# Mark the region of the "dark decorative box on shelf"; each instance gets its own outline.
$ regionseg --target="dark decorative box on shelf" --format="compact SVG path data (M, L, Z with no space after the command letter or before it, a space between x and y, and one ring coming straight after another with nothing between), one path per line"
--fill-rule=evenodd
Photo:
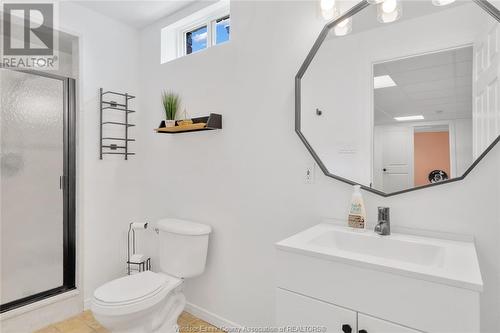
M158 133L166 133L173 134L190 132L203 131L211 130L222 129L222 115L213 113L208 116L192 118L193 123L186 125L178 125L178 120L175 127L165 127L165 121L161 121L159 128L154 130Z

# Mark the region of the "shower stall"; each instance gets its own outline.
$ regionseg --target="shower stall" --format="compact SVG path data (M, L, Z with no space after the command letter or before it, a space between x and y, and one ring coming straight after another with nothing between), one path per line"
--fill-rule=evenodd
M34 71L22 71L0 68L0 155L1 159L0 176L1 181L0 202L0 312L8 311L75 288L75 91L75 79Z

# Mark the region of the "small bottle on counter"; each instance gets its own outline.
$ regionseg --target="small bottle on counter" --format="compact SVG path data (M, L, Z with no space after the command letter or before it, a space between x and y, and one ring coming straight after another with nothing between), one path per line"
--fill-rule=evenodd
M349 227L355 228L364 229L366 225L366 213L364 204L361 192L361 185L354 185L353 188L354 188L352 196L351 202L348 219L348 223Z

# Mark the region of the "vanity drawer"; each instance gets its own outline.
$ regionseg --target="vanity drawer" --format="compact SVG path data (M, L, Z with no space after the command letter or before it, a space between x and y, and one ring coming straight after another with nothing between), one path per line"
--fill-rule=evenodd
M280 327L294 326L294 328L303 327L307 327L309 332L318 332L334 333L343 332L357 332L356 324L357 320L357 312L347 309L325 302L291 292L277 287L276 292L276 324ZM327 330L321 330L323 326Z
M357 320L359 333L422 333L422 332L390 322L376 318L366 315L358 313Z

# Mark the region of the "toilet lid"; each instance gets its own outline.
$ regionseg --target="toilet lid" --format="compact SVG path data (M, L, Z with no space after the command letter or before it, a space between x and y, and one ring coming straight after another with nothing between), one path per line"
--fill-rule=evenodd
M155 273L150 271L146 271L140 273L124 277L111 281L96 289L94 293L95 298L103 302L110 303L119 303L130 302L135 300L142 299L148 296L155 294L160 290L166 287L172 287L172 289L179 285L181 280L162 274Z

